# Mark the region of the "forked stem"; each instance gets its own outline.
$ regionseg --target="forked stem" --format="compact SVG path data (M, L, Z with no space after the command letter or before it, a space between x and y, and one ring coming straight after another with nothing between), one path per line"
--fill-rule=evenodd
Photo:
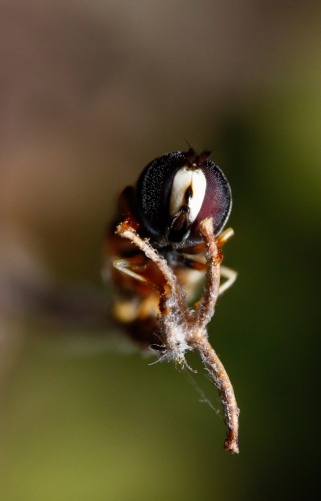
M184 293L175 275L165 259L147 241L142 239L131 226L129 221L122 222L117 228L116 233L122 237L127 239L141 250L147 257L153 261L163 275L169 290L160 295L160 318L159 324L163 341L166 348L166 359L171 358L180 363L184 362L184 354L187 349L195 349L199 352L204 363L211 376L212 381L217 388L221 398L227 430L227 437L224 444L224 448L232 453L238 453L238 422L239 410L237 405L233 388L223 365L209 342L206 327L213 315L219 292L220 280L220 266L222 255L215 242L212 218L201 221L200 230L205 243L207 271L204 292L195 313L188 309Z

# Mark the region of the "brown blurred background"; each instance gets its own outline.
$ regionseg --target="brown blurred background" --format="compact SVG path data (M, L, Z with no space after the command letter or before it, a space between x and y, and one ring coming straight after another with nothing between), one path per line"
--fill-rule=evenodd
M321 5L317 2L154 0L8 1L0 0L0 324L1 437L0 499L5 501L158 500L231 500L313 499L319 489L319 419L320 288L321 78ZM197 150L214 149L212 157L228 176L235 200L231 220L236 235L226 247L226 264L239 271L238 283L219 301L210 336L233 382L241 411L240 456L229 456L222 448L225 431L221 418L201 402L193 386L169 364L150 365L138 352L126 356L106 322L107 294L100 280L101 248L105 224L110 218L120 189L134 182L145 164L167 151L186 149L185 137ZM190 356L190 364L200 370L195 379L217 408L221 408L216 392L206 379L197 357Z

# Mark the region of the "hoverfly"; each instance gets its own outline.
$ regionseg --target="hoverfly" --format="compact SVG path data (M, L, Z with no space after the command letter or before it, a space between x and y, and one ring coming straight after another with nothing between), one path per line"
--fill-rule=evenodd
M189 350L198 350L214 384L218 389L222 402L227 428L227 436L224 447L233 453L238 452L238 418L239 412L231 383L223 366L209 342L206 327L213 315L217 297L234 282L237 273L221 265L223 255L221 247L234 234L232 229L223 230L231 211L232 199L230 186L223 172L210 158L210 152L205 151L198 155L192 147L185 152L171 152L157 158L148 164L139 177L135 186L126 187L120 195L117 214L107 232L105 243L107 259L104 272L109 273L117 292L112 311L115 322L122 325L132 340L144 347L151 347L158 355L161 360L172 360L186 366L185 352ZM206 275L203 294L193 308L188 307L194 300ZM227 279L220 287L220 276Z

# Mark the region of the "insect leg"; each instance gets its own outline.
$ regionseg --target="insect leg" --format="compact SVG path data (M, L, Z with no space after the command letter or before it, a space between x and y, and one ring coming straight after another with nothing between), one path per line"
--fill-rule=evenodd
M192 254L182 253L177 255L177 262L184 264L184 265L190 269L195 270L202 271L206 272L206 262L204 254Z
M234 231L232 228L228 228L221 233L215 238L215 242L218 248L220 248L234 235Z
M220 286L219 291L219 295L226 291L235 281L237 277L237 273L236 271L224 266L221 266L220 271L221 277L227 278L226 279Z
M154 342L152 334L156 329L155 324L158 313L164 301L165 293L164 287L158 281L153 269L153 263L143 254L140 253L134 256L115 260L113 263L114 268L123 274L116 278L125 294L119 295L113 306L113 316L117 321L130 327L132 337L146 343L147 338Z
M119 271L139 281L144 282L146 281L145 277L144 277L138 272L142 272L146 267L146 260L143 256L140 255L132 257L124 258L120 258L113 261L113 266Z

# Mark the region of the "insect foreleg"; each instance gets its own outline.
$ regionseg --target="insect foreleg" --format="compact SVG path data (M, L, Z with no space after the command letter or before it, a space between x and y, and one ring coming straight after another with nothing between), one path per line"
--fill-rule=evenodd
M113 266L118 270L123 273L141 282L148 287L163 292L163 287L159 284L149 279L142 274L147 268L146 256L136 256L131 258L118 259L113 262Z

